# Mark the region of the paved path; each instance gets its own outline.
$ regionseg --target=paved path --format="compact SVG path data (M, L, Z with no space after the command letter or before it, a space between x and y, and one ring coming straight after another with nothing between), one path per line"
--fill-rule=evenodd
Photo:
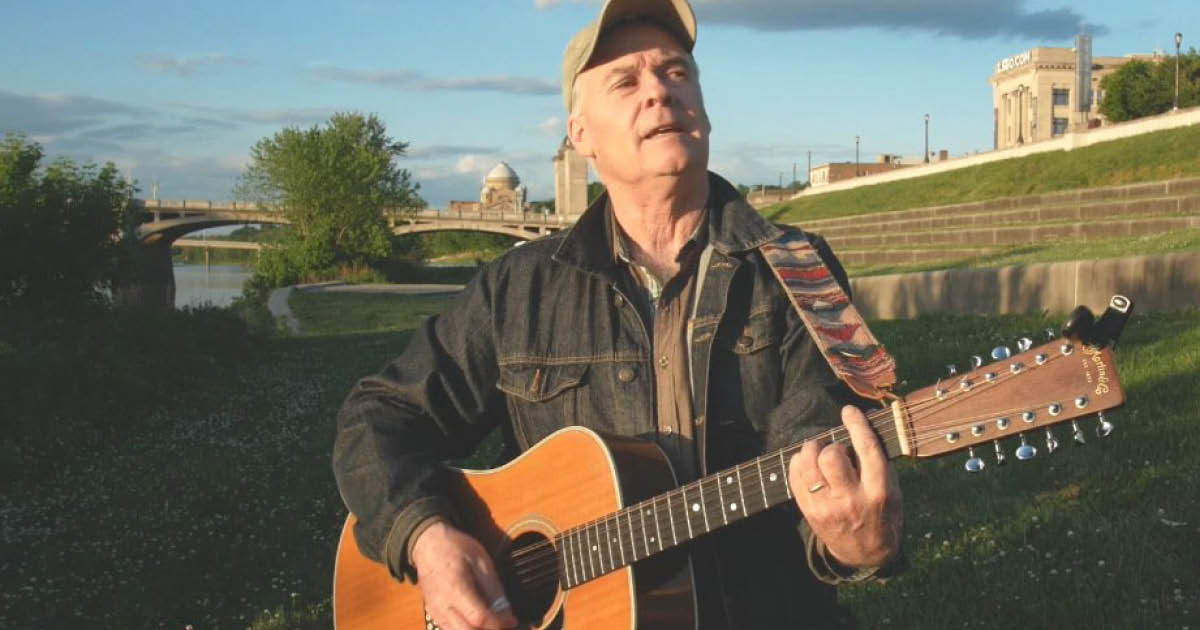
M288 305L288 299L293 291L300 291L316 293L340 293L418 295L460 292L465 286L450 284L349 284L338 281L327 282L290 286L273 290L268 301L268 308L274 318L292 334L298 334L301 330L301 324Z

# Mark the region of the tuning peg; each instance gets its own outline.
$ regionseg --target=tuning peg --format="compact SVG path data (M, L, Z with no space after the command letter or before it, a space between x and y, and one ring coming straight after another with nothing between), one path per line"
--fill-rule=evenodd
M1050 429L1046 427L1046 442L1047 452L1052 454L1059 448L1059 441Z
M1021 434L1020 439L1020 446L1016 449L1015 454L1017 458L1022 461L1032 459L1037 453L1036 448L1028 444L1024 434Z
M990 356L995 361L1007 359L1011 357L1012 353L1010 349L1006 346L998 346L992 350Z
M1090 333L1095 321L1095 317L1091 310L1086 306L1080 305L1073 310L1062 327L1062 336L1079 341L1088 341L1090 338Z
M1001 447L1000 440L993 440L994 450L995 457L997 465L1004 465L1006 462L1006 456Z
M957 375L957 367L953 364L947 364L946 369L949 376L953 376Z
M1078 445L1082 445L1086 444L1084 433L1077 420L1072 420L1073 441Z
M969 472L973 473L982 471L985 466L984 460L976 456L973 446L968 449L969 458L965 464L965 469Z
M970 359L970 364L973 370L981 367L984 362L981 356L977 355L973 355Z
M1030 349L1033 345L1033 340L1027 337L1021 337L1017 342L1018 352L1024 352Z
M1098 437L1108 437L1115 430L1115 426L1111 422L1106 419L1104 412L1098 412L1097 417L1099 422L1096 428L1096 433Z
M1054 330L1050 328L1046 328L1044 332L1047 340L1051 341L1057 338L1057 335Z

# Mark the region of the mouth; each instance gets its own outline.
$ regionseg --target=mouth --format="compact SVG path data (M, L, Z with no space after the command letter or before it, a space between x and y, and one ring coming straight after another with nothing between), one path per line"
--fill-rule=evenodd
M649 139L670 134L680 134L686 132L681 126L671 123L669 123L652 128L648 133L644 135L644 139Z

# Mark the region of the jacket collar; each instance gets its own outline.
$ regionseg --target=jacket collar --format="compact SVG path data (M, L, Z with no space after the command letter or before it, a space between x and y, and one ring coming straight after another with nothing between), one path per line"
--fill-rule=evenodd
M752 250L782 235L782 230L769 222L749 205L735 187L715 173L709 172L708 239L713 248L723 254L729 255ZM554 259L580 268L589 272L599 272L617 266L609 221L610 210L608 195L604 193L592 203L569 230L554 255Z

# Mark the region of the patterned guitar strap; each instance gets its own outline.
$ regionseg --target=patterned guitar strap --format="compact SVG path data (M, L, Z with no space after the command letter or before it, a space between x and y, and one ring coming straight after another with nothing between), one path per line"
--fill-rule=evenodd
M785 229L783 236L761 246L760 250L834 373L858 395L883 401L896 398L889 390L896 383L895 362L870 331L859 313L821 258L805 233L795 229Z

